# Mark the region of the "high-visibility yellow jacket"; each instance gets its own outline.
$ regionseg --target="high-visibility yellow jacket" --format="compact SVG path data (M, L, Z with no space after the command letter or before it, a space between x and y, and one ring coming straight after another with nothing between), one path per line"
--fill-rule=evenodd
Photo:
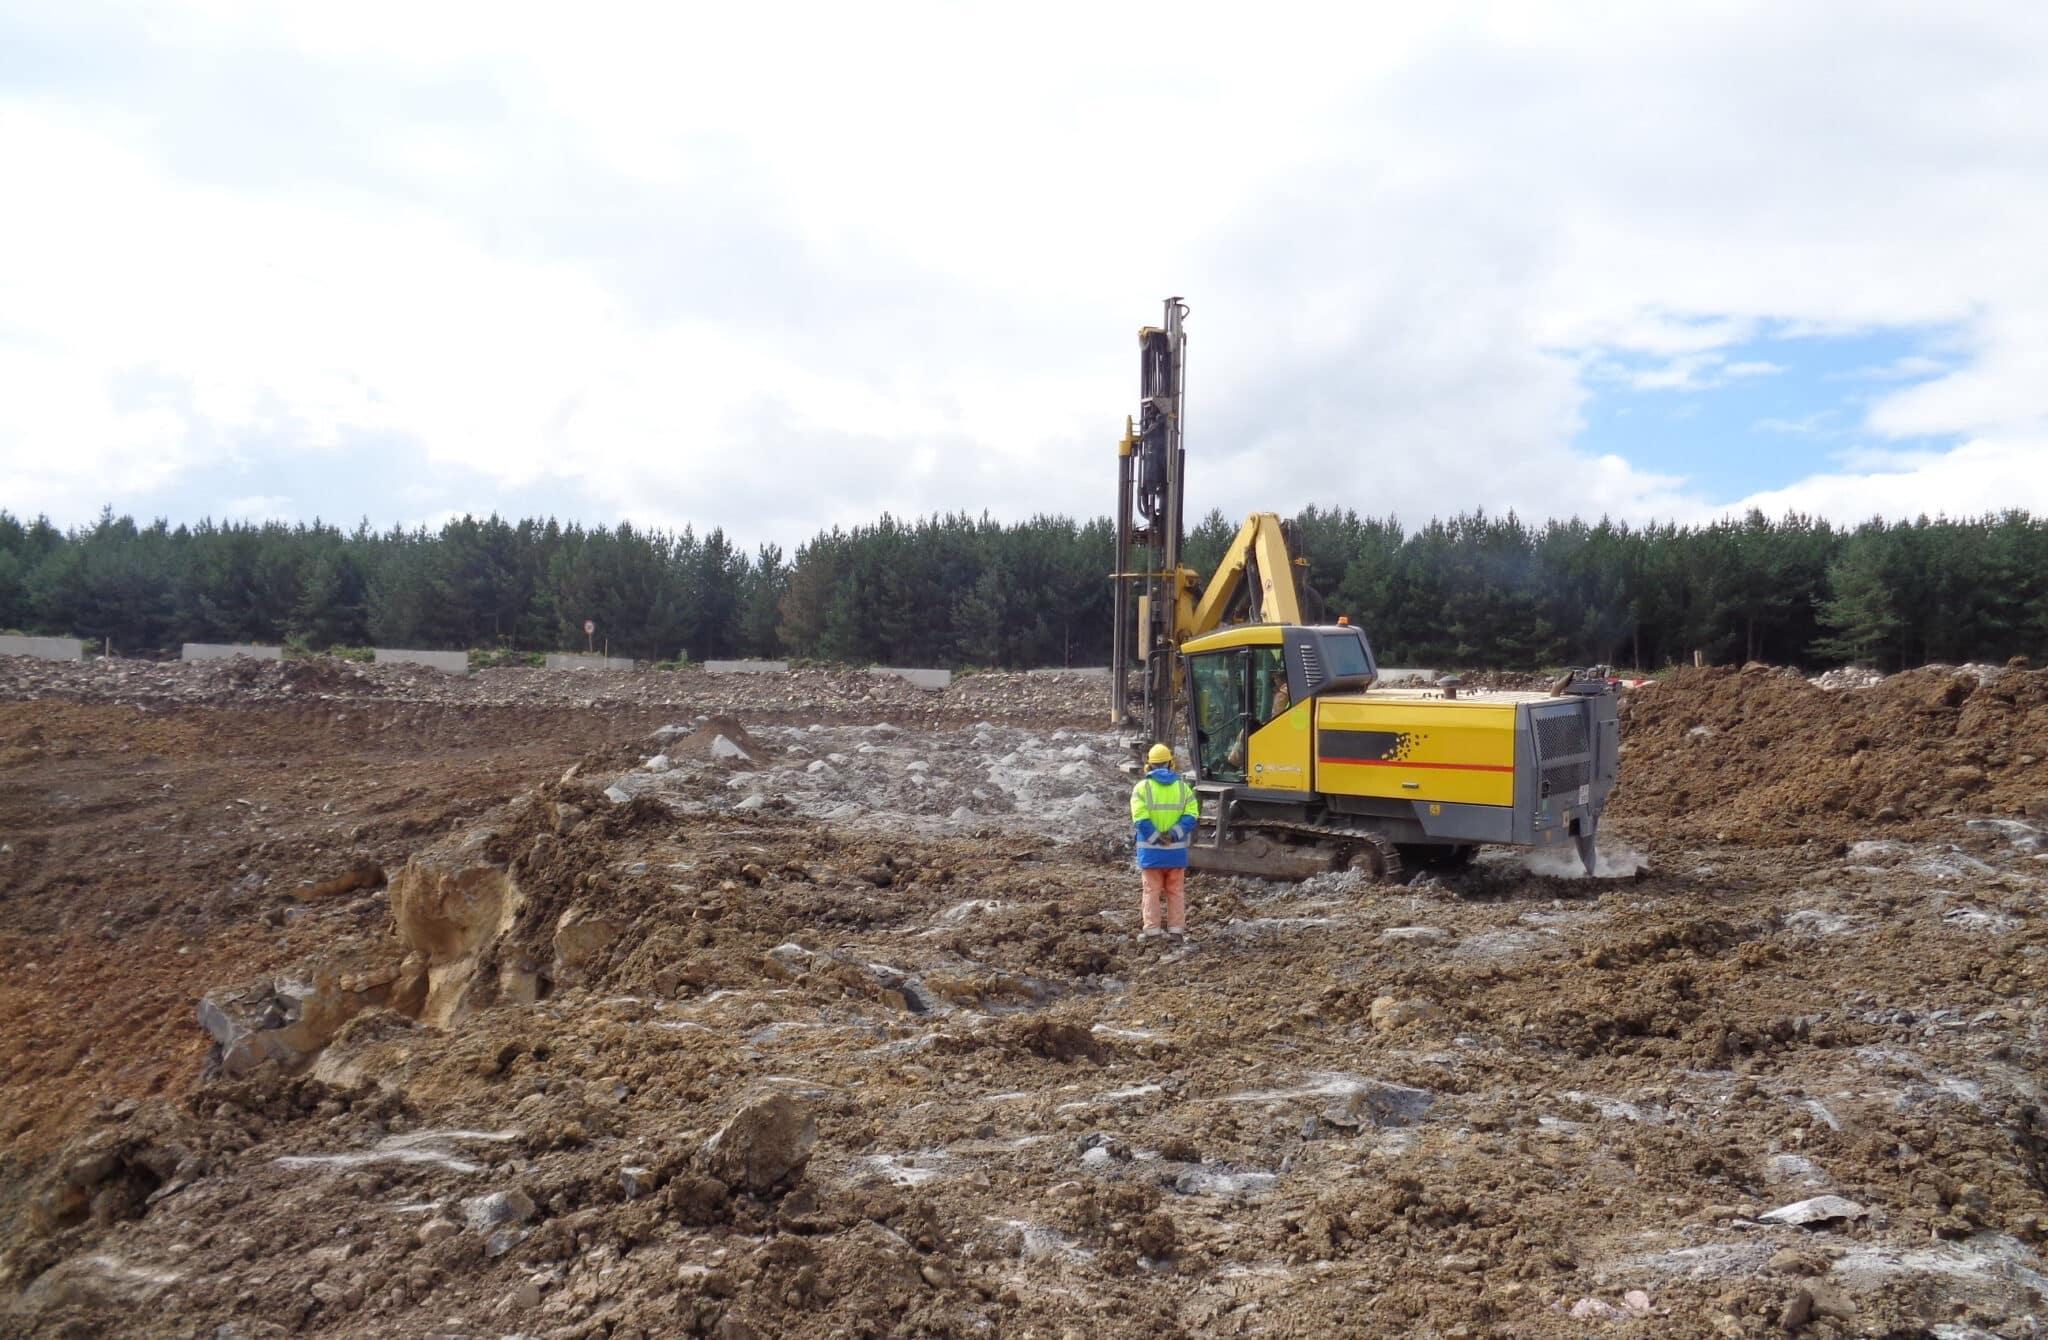
M1193 788L1168 766L1151 769L1136 785L1131 793L1130 810L1136 840L1137 863L1140 868L1185 868L1188 864L1188 846L1200 818L1199 798Z

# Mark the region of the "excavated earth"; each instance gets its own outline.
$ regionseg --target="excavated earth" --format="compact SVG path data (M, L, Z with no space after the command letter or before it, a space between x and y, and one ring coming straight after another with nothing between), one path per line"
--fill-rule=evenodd
M1117 742L1101 731L1100 679L978 675L936 694L856 673L813 671L755 679L500 670L460 680L318 663L219 667L6 665L0 690L0 1335L245 1337L1304 1336L2035 1336L2048 1306L2048 1114L2043 1098L2048 672L1940 667L1838 689L1770 669L1687 672L1624 698L1624 771L1594 880L1502 850L1389 887L1335 875L1296 885L1196 876L1186 947L1137 941Z

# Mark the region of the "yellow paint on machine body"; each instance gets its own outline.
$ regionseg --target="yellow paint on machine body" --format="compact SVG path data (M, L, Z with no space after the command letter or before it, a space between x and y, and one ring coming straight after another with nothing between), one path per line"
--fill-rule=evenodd
M1513 702L1425 699L1367 693L1314 699L1314 790L1329 794L1500 806L1514 804L1516 706Z

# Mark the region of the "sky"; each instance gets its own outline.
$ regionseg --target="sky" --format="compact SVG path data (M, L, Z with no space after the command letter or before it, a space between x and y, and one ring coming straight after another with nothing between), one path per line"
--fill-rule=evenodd
M697 528L791 547L823 527L937 512L1104 515L1114 506L1114 443L1137 398L1136 331L1175 293L1190 303L1186 442L1191 513L1342 507L1410 522L1466 511L1698 522L1756 507L1843 520L2048 507L2048 14L2040 3L1321 5L631 4L0 1L0 510L77 525L99 514L429 524L467 512Z

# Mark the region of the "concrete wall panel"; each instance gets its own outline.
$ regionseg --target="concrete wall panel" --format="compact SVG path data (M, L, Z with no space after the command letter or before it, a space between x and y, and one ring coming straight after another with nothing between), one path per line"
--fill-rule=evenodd
M788 662L763 660L714 660L704 662L704 669L711 674L774 673L788 672Z
M274 646L224 644L183 643L180 660L187 662L227 659L238 657L264 661L275 661L283 659L283 647Z
M70 661L83 659L85 643L79 639L46 637L0 636L0 655L24 656L48 660Z
M881 667L871 667L871 673L879 675L892 675L902 678L918 688L930 690L942 690L948 688L952 679L952 671L944 669L928 669Z
M547 669L631 671L637 668L637 662L630 658L616 658L595 654L550 653L544 658Z
M467 674L469 670L468 653L459 652L375 648L374 655L376 664L407 664L420 665L453 674Z

